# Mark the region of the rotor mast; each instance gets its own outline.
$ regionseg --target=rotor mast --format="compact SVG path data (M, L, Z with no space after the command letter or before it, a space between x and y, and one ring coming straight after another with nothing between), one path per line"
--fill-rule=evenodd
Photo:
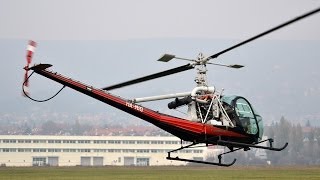
M206 63L207 63L206 59L201 52L200 52L197 58L197 60L195 64L196 65L198 65L197 69L196 67L197 72L197 76L195 77L195 81L197 85L197 87L204 86L208 86L207 77L207 70Z

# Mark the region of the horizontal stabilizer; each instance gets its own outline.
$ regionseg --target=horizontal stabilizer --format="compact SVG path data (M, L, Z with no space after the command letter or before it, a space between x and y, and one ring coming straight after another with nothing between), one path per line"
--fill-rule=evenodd
M28 70L40 71L48 68L52 66L51 64L39 64L35 65L29 68Z

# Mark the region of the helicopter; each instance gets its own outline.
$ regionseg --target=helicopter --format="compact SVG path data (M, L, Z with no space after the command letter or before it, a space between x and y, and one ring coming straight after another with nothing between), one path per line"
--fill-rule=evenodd
M37 64L30 66L34 51L36 47L36 42L30 40L27 50L27 63L24 68L25 72L25 76L22 89L24 95L34 101L41 102L47 101L55 97L66 87L70 88L139 118L148 122L156 126L181 139L181 147L167 152L167 159L172 160L228 167L235 163L236 159L229 163L222 161L222 156L240 150L248 151L252 148L263 149L273 151L281 151L288 146L288 142L281 147L273 147L274 139L262 139L263 135L263 122L262 118L249 101L245 97L234 95L224 95L223 90L219 92L215 87L208 84L207 77L208 70L207 65L213 65L222 66L235 69L243 68L243 65L236 64L228 65L210 62L212 60L223 54L277 30L302 19L320 12L320 7L316 9L290 20L219 52L210 56L205 56L201 53L194 59L183 58L170 54L165 54L157 60L163 62L168 62L174 59L188 61L188 64L124 82L110 86L99 88L84 83L50 70L51 64ZM109 92L116 89L139 83L186 71L192 69L196 69L197 73L194 80L196 85L191 91L185 92L129 99L125 99ZM49 98L44 100L33 99L27 90L29 85L29 78L35 73L37 74L64 85L56 94ZM202 146L215 146L217 145L227 147L229 151L218 154L216 162L188 159L181 157L173 157L172 154L180 150ZM178 117L158 112L143 106L139 103L151 101L166 100L171 99L168 105L168 109L175 109L183 106L187 106L187 118ZM190 142L184 146L183 141ZM268 141L267 145L260 144ZM28 75L29 70L33 72Z

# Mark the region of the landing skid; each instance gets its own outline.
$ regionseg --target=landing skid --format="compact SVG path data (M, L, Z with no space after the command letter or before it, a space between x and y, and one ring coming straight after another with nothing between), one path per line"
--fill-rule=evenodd
M288 145L288 143L284 143L286 144L282 147L280 148L274 148L272 142L273 144L273 139L266 139L268 140L261 141L255 144L251 144L242 143L229 141L219 140L217 141L217 145L228 146L235 147L244 148L244 149L252 147L253 148L263 149L275 151L281 151L287 147ZM263 142L267 142L265 141L269 141L269 145L271 146L267 147L265 146L261 146L255 145L258 144L259 144Z
M185 159L177 157L170 157L170 153L169 152L167 159L169 160L173 160L182 161L189 162L198 163L212 165L221 166L228 167L233 165L236 161L236 159L232 160L234 161L229 164L227 164L221 163L221 162L220 158L218 163L205 161L201 161L189 159Z
M220 158L219 156L219 162L200 161L200 160L189 159L179 158L178 156L174 157L171 157L171 153L174 152L184 149L189 148L202 147L200 146L194 146L198 144L199 143L195 143L185 146L183 146L179 148L168 152L168 155L166 159L171 160L182 161L196 163L212 165L227 167L232 166L236 161L236 159L234 159L231 163L227 164L221 162L221 160L222 160L220 155L219 154Z
M195 146L199 144L200 143L193 143L189 145L185 146L182 146L179 148L168 152L168 155L166 159L171 160L182 161L196 163L212 165L227 167L231 166L236 162L235 158L231 163L227 164L226 163L222 163L222 155L228 154L239 150L244 149L244 151L250 150L250 148L254 148L263 149L274 151L280 151L284 149L288 146L287 142L283 147L279 148L274 148L273 145L273 139L267 139L265 140L264 140L254 144L250 144L235 142L230 141L218 140L215 144L229 147L231 150L227 152L219 154L218 157L218 162L201 161L199 160L189 159L179 158L178 156L174 157L171 157L171 153L174 152L184 149L189 148L202 147L204 146ZM269 142L269 147L256 145L267 141ZM214 146L212 145L208 145L208 144L205 146ZM236 150L232 148L237 147Z

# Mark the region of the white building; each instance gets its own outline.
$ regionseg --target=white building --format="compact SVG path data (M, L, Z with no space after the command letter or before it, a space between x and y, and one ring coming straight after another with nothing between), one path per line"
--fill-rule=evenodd
M178 161L172 161L166 159L168 151L181 147L181 142L179 138L168 136L51 136L17 135L0 135L0 165L5 166L40 166L44 165L57 166L74 166L78 165L87 166L102 166L106 165L127 166L133 165L138 166L177 165L186 165L186 162ZM172 158L178 156L182 158L188 159L205 160L209 150L205 147L197 147L199 148L185 149L171 154ZM183 145L187 144L185 141Z

